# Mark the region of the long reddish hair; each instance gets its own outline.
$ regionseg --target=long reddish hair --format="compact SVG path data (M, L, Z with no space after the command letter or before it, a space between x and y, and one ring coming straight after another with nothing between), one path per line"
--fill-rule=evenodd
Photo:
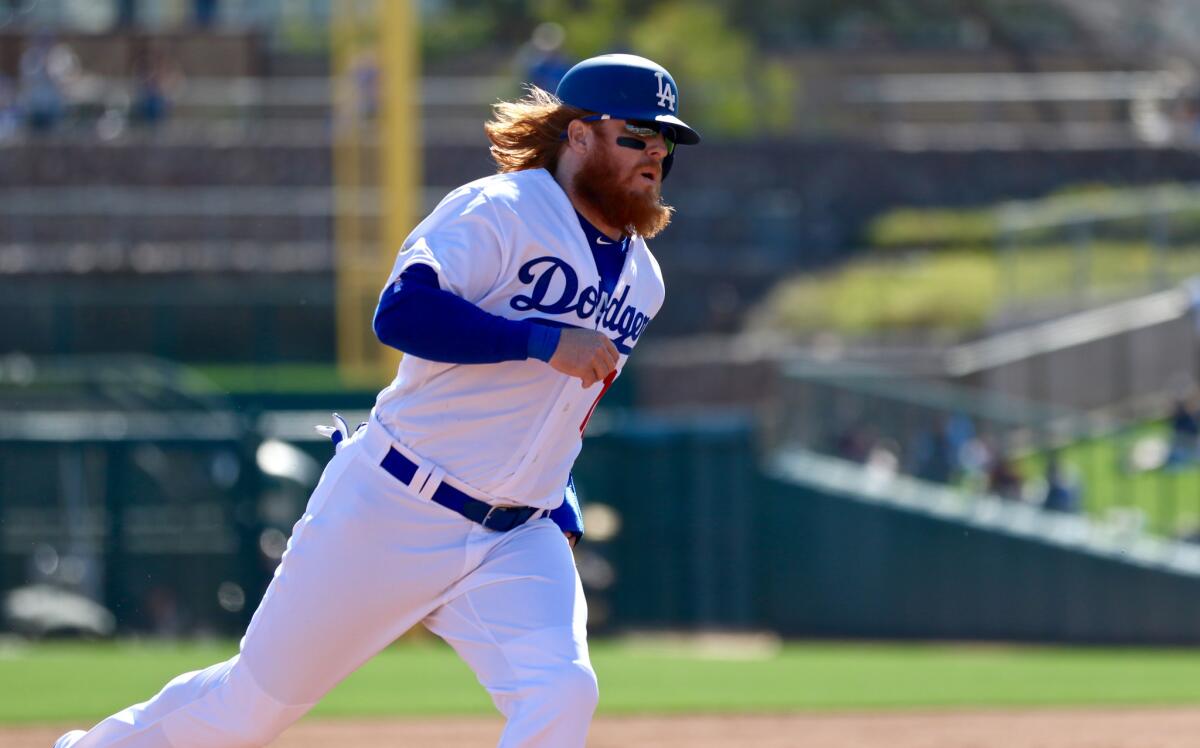
M523 98L510 102L499 102L493 106L493 118L485 124L485 131L492 145L490 151L500 173L540 168L555 172L563 142L562 135L571 121L589 115L585 110L563 104L556 96L532 84Z

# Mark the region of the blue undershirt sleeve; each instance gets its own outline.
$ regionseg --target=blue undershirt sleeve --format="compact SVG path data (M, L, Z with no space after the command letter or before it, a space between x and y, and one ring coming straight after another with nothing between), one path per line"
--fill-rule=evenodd
M423 359L447 363L479 364L536 358L547 362L556 350L561 331L557 328L526 320L512 320L488 313L457 295L440 288L436 271L428 265L414 263L383 293L374 316L373 327L378 339L385 344Z
M562 329L532 322L532 327L530 333L528 347L528 357L548 362L557 348Z

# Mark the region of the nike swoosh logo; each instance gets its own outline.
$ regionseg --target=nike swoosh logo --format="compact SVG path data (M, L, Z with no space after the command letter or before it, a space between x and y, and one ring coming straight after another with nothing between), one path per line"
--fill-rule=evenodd
M596 241L597 244L608 244L610 245L615 243L611 240L607 240L603 238L597 238Z

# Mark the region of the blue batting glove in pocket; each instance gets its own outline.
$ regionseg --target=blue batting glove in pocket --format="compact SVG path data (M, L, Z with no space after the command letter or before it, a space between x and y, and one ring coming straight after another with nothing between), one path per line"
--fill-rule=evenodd
M583 517L578 496L573 480L573 475L569 475L568 482L564 494L564 501L560 506L550 512L549 518L556 523L563 532L573 534L578 540L584 533Z
M345 441L360 430L367 425L365 421L361 423L352 432L344 418L339 413L333 413L332 416L335 422L335 426L318 425L314 427L318 432L330 438L335 448L335 452L339 449Z

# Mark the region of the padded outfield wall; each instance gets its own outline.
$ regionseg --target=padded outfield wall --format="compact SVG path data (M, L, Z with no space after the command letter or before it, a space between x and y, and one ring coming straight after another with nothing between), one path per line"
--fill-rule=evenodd
M1200 642L1200 546L1114 534L1080 516L1048 514L1035 507L960 493L810 453L776 454L764 469L754 447L752 419L735 413L656 418L601 412L574 472L586 507L592 507L587 537L577 550L577 563L588 591L592 631L598 635L634 630L767 630L790 636L1167 644ZM75 583L116 614L118 634L155 629L153 600L169 594L181 603L184 629L239 631L268 581L286 534L330 449L326 441L303 442L309 461L278 440L310 431L317 414L298 413L296 428L253 431L230 413L126 415L114 432L112 415L77 422L78 435L60 418L11 413L0 433L6 470L0 510L0 592L45 580L29 574L50 551L94 571ZM310 475L275 476L280 460L306 468ZM226 423L188 436L181 423ZM612 508L605 523L593 512L598 504Z
M619 628L687 627L774 630L786 636L995 640L1100 643L1178 644L1200 642L1200 546L1114 534L1087 519L986 497L966 497L931 484L865 471L860 466L806 453L774 456L765 472L757 469L747 423L728 417L626 422L588 440L576 474L585 500L611 503L622 518L620 533L613 540L581 546L611 562L615 581L607 590L591 590L591 597Z
M819 480L800 480L784 461L764 483L777 520L763 526L765 545L770 548L770 573L763 578L763 616L782 632L798 634L1150 644L1191 643L1200 640L1200 582L1194 549L1171 543L1096 537L1085 518L1062 516L981 497L976 505L940 504L934 495L898 500L896 493L865 493ZM811 471L811 460L798 469Z

